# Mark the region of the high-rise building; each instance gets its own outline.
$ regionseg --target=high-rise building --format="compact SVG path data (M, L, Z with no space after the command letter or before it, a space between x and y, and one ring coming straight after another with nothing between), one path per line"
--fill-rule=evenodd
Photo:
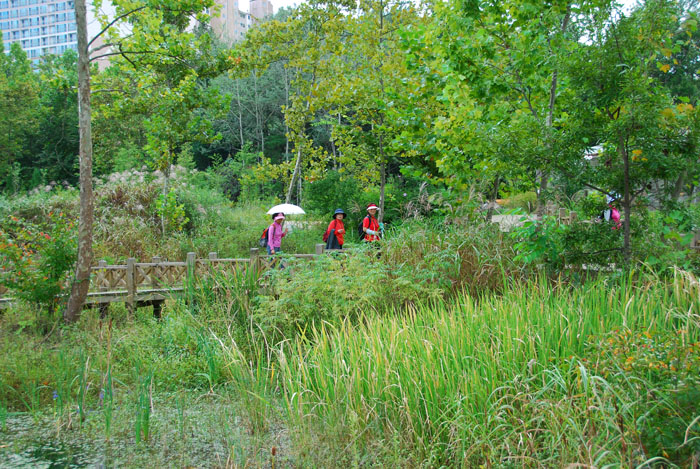
M59 0L0 0L0 29L2 33L5 51L9 51L11 43L18 42L29 58L35 60L46 54L61 54L69 48L76 49L77 45L76 25L73 1Z
M239 0L215 0L218 7L218 15L212 15L210 23L214 34L221 39L227 42L234 42L242 39L250 27L268 17L272 16L273 12L273 7L270 0L250 0L250 13L240 10L239 4Z
M250 14L240 10L238 0L215 0L217 6L218 14L212 14L210 22L213 33L220 39L226 42L233 42L242 39L249 28L250 24Z
M273 6L270 0L250 0L250 15L252 19L253 23L264 20L266 18L271 17L274 13Z
M38 60L41 56L49 54L61 54L68 49L77 50L77 34L73 0L0 0L0 26L5 52L9 50L11 44L17 42L32 60ZM219 15L211 17L211 25L214 32L218 37L228 42L241 40L251 25L271 15L273 11L270 0L251 0L251 14L240 10L238 0L215 0L219 7ZM99 23L95 19L91 0L86 0L87 6L88 36L92 37L100 31ZM113 13L113 7L108 0L103 6L108 14Z

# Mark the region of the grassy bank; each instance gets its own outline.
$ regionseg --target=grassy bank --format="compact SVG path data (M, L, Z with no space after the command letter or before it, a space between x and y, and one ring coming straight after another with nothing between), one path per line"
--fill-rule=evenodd
M577 288L555 288L543 281L515 286L502 296L460 297L453 303L425 305L389 318L367 318L360 326L317 327L310 336L314 346L308 349L300 346L283 358L284 386L292 427L298 430L299 445L311 448L326 448L352 459L352 455L406 465L443 465L469 467L565 466L569 464L634 466L661 456L686 467L698 455L700 430L692 422L700 413L697 397L700 362L698 287L690 277L678 277L672 282L636 282L627 277L616 283L598 282Z
M217 278L219 289L203 284L192 304L169 303L160 322L153 320L145 308L132 318L123 310L114 310L111 324L86 313L75 327L63 328L46 337L20 328L17 316L3 315L0 337L0 433L8 441L19 416L32 417L36 427L0 451L1 462L47 432L60 442L91 441L90 450L103 455L105 445L134 449L134 458L120 461L133 468L149 458L164 465L190 464L221 467L278 465L320 467L351 465L486 467L565 466L569 464L634 466L650 461L687 468L700 451L698 371L700 367L699 286L693 277L680 272L668 278L631 275L570 286L542 279L510 283L503 293L484 291L480 294L458 293L443 300L400 302L388 309L343 317L332 315L308 317L276 341L259 314L270 305L264 292L250 291L255 279ZM275 279L278 290L293 281L282 274ZM187 420L187 437L177 434L183 420ZM350 260L335 260L346 267Z

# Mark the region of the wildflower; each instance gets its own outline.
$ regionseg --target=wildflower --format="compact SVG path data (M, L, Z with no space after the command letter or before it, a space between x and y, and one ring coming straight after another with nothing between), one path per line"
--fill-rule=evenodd
M55 389L53 392L53 400L56 400L59 396L58 397L58 393Z

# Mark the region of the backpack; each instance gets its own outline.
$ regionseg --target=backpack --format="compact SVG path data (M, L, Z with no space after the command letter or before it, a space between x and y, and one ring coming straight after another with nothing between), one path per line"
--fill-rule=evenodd
M363 227L364 219L366 219L370 217L369 215L366 215L360 222L358 226L358 236L361 242L362 241L365 239L366 234L364 231Z
M329 237L332 230L327 230L324 234L322 239L323 239L324 242L327 242ZM333 230L335 229L334 227Z
M264 229L264 230L258 242L260 246L261 247L266 248L268 245L268 231L270 227L269 226Z

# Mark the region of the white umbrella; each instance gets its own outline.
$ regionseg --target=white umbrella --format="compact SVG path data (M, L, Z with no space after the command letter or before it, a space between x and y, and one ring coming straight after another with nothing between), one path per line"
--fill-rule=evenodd
M284 203L285 204L280 204L273 207L267 211L267 214L280 213L284 213L285 215L296 214L305 214L305 211L300 207L296 205Z

